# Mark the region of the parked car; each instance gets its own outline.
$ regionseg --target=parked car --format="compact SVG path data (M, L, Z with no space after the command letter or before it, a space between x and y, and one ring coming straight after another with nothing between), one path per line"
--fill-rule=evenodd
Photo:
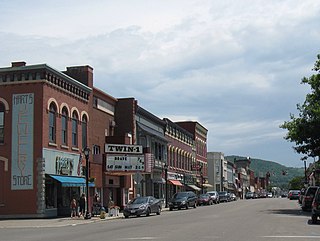
M126 219L130 216L138 216L144 215L148 216L152 213L157 213L155 214L160 215L162 206L162 204L161 200L157 199L152 196L147 196L143 197L137 197L132 200L124 207L123 214Z
M169 206L169 210L171 211L174 209L179 209L184 208L188 209L190 207L196 208L197 204L197 199L198 199L195 193L191 191L186 191L188 192L178 192L173 195L172 199L168 202Z
M298 200L300 195L300 190L290 190L288 194L288 198L291 200Z
M209 191L206 193L210 195L212 199L215 204L220 203L219 196L218 192L216 191Z
M312 213L311 217L312 221L313 224L317 223L318 217L320 217L320 188L318 187L316 192L314 196L314 198L312 203L312 207L311 211Z
M245 199L255 199L256 198L253 192L247 192L245 195Z
M268 194L267 192L267 197L270 198L274 197L273 196L273 193L269 192Z
M218 191L219 197L220 202L229 202L230 200L230 194L229 196L228 192L224 191L220 191L219 193Z
M302 210L304 211L311 210L313 200L316 190L317 192L318 187L316 186L309 186L306 191L302 198L301 205Z
M200 194L198 198L197 203L199 205L212 205L213 203L213 201L210 195L206 193L207 194Z
M231 201L236 201L237 199L236 195L234 193L230 193L230 197Z

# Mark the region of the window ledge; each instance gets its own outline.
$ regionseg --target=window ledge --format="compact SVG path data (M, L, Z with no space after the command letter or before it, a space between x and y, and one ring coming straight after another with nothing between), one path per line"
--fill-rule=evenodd
M71 149L74 151L79 151L79 148L77 147L72 147Z
M64 145L59 146L63 149L69 149L69 147L65 145Z
M51 146L57 147L57 144L55 143L49 142L48 145Z

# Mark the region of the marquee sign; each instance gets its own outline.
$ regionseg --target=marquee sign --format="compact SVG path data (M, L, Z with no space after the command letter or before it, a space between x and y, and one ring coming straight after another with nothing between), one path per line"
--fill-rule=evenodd
M112 144L106 144L105 147L106 153L114 153L131 154L142 154L143 152L143 147L140 145L130 145Z
M143 171L145 170L145 166L144 155L123 155L107 154L106 166L106 170L109 171Z

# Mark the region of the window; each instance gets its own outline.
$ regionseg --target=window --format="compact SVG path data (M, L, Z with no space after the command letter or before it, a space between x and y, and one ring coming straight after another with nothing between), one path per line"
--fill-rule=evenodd
M54 103L51 103L49 109L49 141L53 143L57 142L56 141L56 115L57 109Z
M67 142L68 134L67 136L68 130L68 112L66 108L64 107L62 111L61 125L61 129L62 133L61 131L62 137L61 135L62 140L61 141L63 145L67 145L68 144Z
M87 117L84 115L82 119L82 148L85 149L83 148L87 147Z
M77 145L78 147L78 116L76 112L73 112L72 117L72 146L76 147Z
M4 118L5 108L3 103L0 103L0 143L4 143Z

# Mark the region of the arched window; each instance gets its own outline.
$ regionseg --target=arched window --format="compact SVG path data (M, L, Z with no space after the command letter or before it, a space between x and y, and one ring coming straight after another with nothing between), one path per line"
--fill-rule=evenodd
M82 148L85 149L83 148L87 147L87 118L85 114L82 118Z
M56 143L56 117L57 109L54 103L51 103L49 109L49 141L53 143Z
M74 111L72 115L72 146L77 147L78 145L78 116L76 111Z
M4 120L5 108L4 104L0 102L0 143L4 143L4 122L5 124Z
M65 106L62 110L61 125L61 141L63 145L67 145L68 143L68 133L67 135L68 131L68 111L66 107Z

